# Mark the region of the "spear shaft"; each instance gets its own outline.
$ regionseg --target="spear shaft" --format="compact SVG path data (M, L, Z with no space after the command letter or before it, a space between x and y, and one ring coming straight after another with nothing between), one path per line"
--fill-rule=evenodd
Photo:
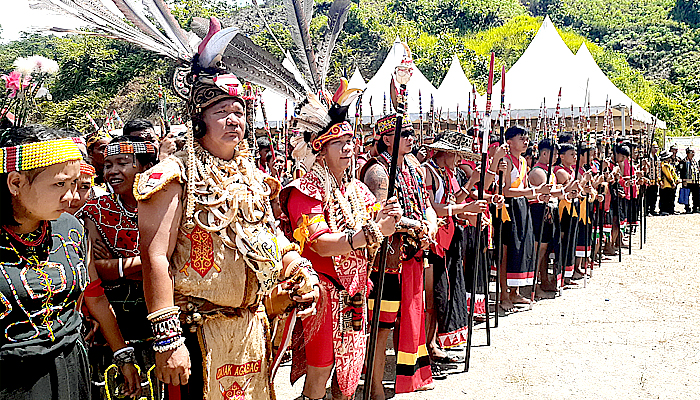
M473 326L476 292L477 272L480 268L481 260L482 213L478 213L477 217L475 251L474 267L472 272L471 301L468 317L468 335L465 362L465 371L466 373L469 369L473 331ZM487 90L487 96L485 116L483 123L483 127L481 149L482 153L480 177L480 183L478 189L478 200L483 200L484 192L485 173L486 169L491 122L490 114L491 110L491 100L495 58L495 53L491 52L491 57ZM486 304L488 308L488 299L486 299Z

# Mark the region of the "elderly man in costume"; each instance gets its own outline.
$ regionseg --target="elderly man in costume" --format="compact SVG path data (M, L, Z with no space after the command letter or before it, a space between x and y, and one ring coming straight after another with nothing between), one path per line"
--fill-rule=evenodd
M375 371L384 371L385 359L385 345L391 329L397 327L394 337L398 338L395 392L402 393L434 388L426 344L426 335L424 322L423 271L425 264L423 253L433 241L437 228L435 211L431 208L424 182L423 171L417 159L411 154L415 133L410 120L404 119L401 132L396 187L399 201L404 215L397 233L389 237L389 253L387 257L383 296L374 366ZM378 200L382 201L387 198L387 194L395 127L397 118L394 113L377 121L377 131L381 136L377 144L378 156L369 160L359 175ZM372 398L384 399L381 372L373 375ZM376 262L371 277L375 285L378 278ZM373 309L372 293L376 295L374 290L369 297L368 308Z
M352 125L346 121L347 107L354 97L344 81L333 97L333 106L327 111L328 117L318 122L327 125L319 129L303 117L312 113L302 111L300 117L294 122L311 142L313 151L317 157L309 172L286 187L280 195L280 202L294 229L294 236L302 247L302 255L310 260L318 272L325 295L325 305L319 314L304 321L306 379L302 399L325 399L326 385L334 366L333 398L342 399L352 398L358 385L363 363L366 344L365 332L367 323L365 305L368 289L368 260L374 256L382 239L394 233L396 222L401 218L401 211L395 198L380 205L367 187L352 176L351 164L354 145ZM294 356L295 365L299 357ZM312 106L306 103L303 108Z
M192 73L193 81L188 107L192 117L193 133L189 133L184 151L178 152L138 177L135 186L139 215L144 288L150 321L155 335L156 376L166 384L181 385L191 382L183 391L192 398L223 399L269 399L274 397L269 371L271 352L268 311L290 308L290 299L303 303L299 315L305 317L316 311L312 302L318 296L317 279L309 261L303 258L275 226L271 204L279 192L279 183L255 167L244 139L246 110L241 84L235 76L195 68Z

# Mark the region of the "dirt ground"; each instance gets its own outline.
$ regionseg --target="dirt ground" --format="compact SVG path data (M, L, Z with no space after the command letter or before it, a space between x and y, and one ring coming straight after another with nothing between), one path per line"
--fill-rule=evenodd
M492 344L487 348L484 324L479 325L475 332L470 371L463 374L463 365L455 366L446 379L437 381L433 391L395 395L396 400L438 399L700 399L700 293L695 277L700 271L700 214L648 218L647 241L640 251L639 235L634 236L632 256L624 251L622 263L618 263L616 257L595 270L586 288L565 290L562 296L552 300L541 300L529 311L522 311L500 318L499 327L492 330ZM275 382L278 400L298 399L303 386L303 378L293 388L289 383L290 365L282 365ZM388 368L384 378L386 387L393 387L393 371ZM450 354L464 355L463 347Z

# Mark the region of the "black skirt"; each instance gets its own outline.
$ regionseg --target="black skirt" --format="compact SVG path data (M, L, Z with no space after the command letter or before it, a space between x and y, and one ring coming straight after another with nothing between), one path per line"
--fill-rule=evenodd
M81 339L54 353L0 360L0 400L84 400L90 398L90 386L88 358L84 343Z
M533 230L533 226L528 203L525 197L520 197L516 198L506 198L506 201L509 206L509 210L511 221L505 223L503 229L503 242L507 248L507 258L506 262L507 272L507 285L512 287L527 286L531 286L534 276L534 252L535 240Z

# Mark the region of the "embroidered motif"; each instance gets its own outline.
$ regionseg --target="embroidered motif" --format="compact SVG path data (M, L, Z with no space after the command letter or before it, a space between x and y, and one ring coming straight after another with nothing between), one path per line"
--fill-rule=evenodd
M12 310L12 306L8 299L1 293L0 294L0 304L2 304L4 308L5 309L0 312L0 320L4 318L8 315L9 315Z
M209 271L213 268L218 272L222 270L214 263L213 244L213 240L210 234L203 229L198 225L196 225L192 232L185 235L191 242L190 258L180 271L188 276L187 267L191 268L201 276L205 277Z
M224 399L225 400L246 400L245 392L251 381L249 378L242 387L235 381L228 389L224 389L223 385L219 384L220 391Z

